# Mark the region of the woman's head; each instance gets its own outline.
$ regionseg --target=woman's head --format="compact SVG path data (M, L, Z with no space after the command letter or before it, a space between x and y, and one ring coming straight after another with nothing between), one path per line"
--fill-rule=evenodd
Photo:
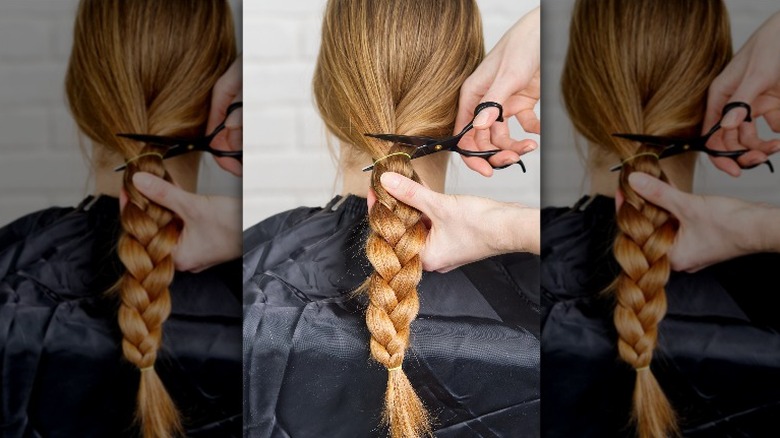
M642 133L652 135L697 135L701 130L708 87L730 59L732 52L728 14L721 0L638 1L633 0L578 0L575 5L570 28L569 45L562 78L562 87L565 106L576 130L595 147L612 154L608 159L624 159L636 153L637 144L610 135L619 132Z
M318 109L329 131L344 145L354 146L354 150L342 149L342 153L361 152L361 159L381 157L389 151L389 143L365 137L364 133L390 132L408 135L447 136L453 131L460 87L481 61L484 53L481 22L477 6L473 0L402 0L380 1L356 0L330 0L327 6L323 22L322 41L313 82L314 93Z
M69 105L80 131L120 161L135 156L144 144L117 137L115 133L126 132L190 136L204 133L212 85L236 57L235 38L230 9L226 0L82 0L77 11L72 49L66 77L66 92Z
M628 174L641 171L667 181L657 155L660 151L653 145L639 144L614 137L613 133L641 133L653 135L691 136L700 134L708 87L731 58L731 42L727 12L721 0L578 0L574 8L570 31L570 42L563 73L562 86L565 104L576 130L591 143L591 166L602 168L608 163L605 159L623 161L619 177L619 190L625 199L617 213L618 232L612 252L622 269L612 287L616 301L614 316L619 356L635 371L632 417L640 438L664 437L679 434L675 413L651 370L653 354L658 341L658 326L666 312L665 286L671 273L667 253L677 234L677 220L666 211L642 199L628 184ZM691 174L694 156L683 154L664 163Z
M318 109L328 129L342 144L342 161L349 166L356 166L398 151L409 151L408 147L386 143L362 135L381 132L438 137L450 135L453 131L460 87L481 61L484 51L480 17L474 0L386 0L330 0L325 12L321 46L313 83ZM384 417L393 438L411 438L431 433L427 413L403 371L405 353L410 341L410 324L417 314L419 306L417 288L422 272L419 254L425 243L427 230L418 211L392 198L378 183L382 172L393 171L419 181L408 156L396 154L378 161L372 173L371 187L376 193L377 201L369 213L370 232L366 244L366 254L375 271L367 282L369 304L365 314L370 336L371 356L388 370Z
M127 160L122 184L128 199L120 215L123 232L117 245L117 253L126 270L117 285L119 299L118 322L123 338L121 342L124 356L140 375L136 414L142 436L149 438L168 437L181 434L182 428L178 413L155 369L156 359L162 343L162 326L172 310L169 288L174 272L172 253L178 241L181 223L174 213L152 202L132 185L132 175L141 170L171 181L158 147L117 137L117 133L146 133L159 135L194 136L204 134L212 87L236 57L235 38L230 9L227 0L81 0L77 13L72 49L66 80L66 92L71 111L81 132L93 141L97 167L103 167ZM197 173L197 156L189 156L191 171Z

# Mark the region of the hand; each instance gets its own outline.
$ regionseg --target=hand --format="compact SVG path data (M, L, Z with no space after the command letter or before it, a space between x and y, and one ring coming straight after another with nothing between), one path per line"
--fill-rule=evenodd
M515 116L526 132L540 134L540 121L533 110L540 97L540 13L538 7L523 17L505 34L461 88L458 113L455 125L457 134L474 116L473 110L480 102L493 101L502 104L505 120ZM499 113L497 108L488 108L480 112L474 123L474 129L466 134L459 143L460 147L470 150L486 150L501 149L505 150L491 157L490 163L498 166L517 162L522 154L532 151L539 145L531 139L519 141L510 138L508 123L494 123ZM485 176L491 176L494 170L483 158L463 157L466 164L473 170Z
M207 125L207 132L211 132L224 119L229 105L242 100L242 58L240 55L216 83L213 89L211 107ZM233 111L227 120L223 131L215 137L211 146L219 150L233 151L243 150L242 108ZM242 164L233 158L227 157L214 157L220 167L237 176L242 176Z
M727 103L739 101L751 104L753 117L763 116L774 132L780 132L780 44L780 13L776 13L757 30L739 51L724 70L713 82L709 90L707 108L703 126L705 132L711 128L721 116L722 109ZM768 156L780 150L780 140L764 141L758 137L755 123L741 123L746 115L746 109L739 108L729 112L722 122L722 129L713 135L709 143L710 147L721 150L752 149L738 160L744 165L751 165L767 160ZM712 158L713 163L720 169L735 177L741 174L740 167L730 158Z
M667 184L644 173L635 172L629 175L629 182L632 188L646 200L667 210L678 219L680 226L676 239L668 254L672 269L676 271L694 272L716 263L750 253L778 251L780 238L780 209L723 197L694 195L680 191Z
M207 196L190 193L168 182L149 173L140 172L133 175L133 183L137 189L149 199L173 211L182 219L184 226L173 256L176 270L180 271L199 272L224 262L238 258L242 255L241 199L219 196ZM123 209L127 202L127 196L123 189L120 195L120 205Z
M495 255L513 252L531 252L539 255L540 242L539 231L539 210L528 208L518 204L503 203L480 197L442 194L433 191L397 173L388 172L381 175L381 182L384 188L398 200L419 210L425 215L429 231L426 244L421 254L423 269L427 271L447 272L460 266ZM370 190L368 199L369 209L376 201L375 194Z

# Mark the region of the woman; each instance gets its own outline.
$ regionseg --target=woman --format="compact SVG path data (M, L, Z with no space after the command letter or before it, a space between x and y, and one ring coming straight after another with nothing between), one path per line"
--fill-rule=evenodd
M244 330L245 434L249 436L373 436L414 437L434 433L439 436L538 436L538 257L514 253L489 259L442 274L423 274L419 255L426 242L427 229L418 211L397 201L378 182L383 172L396 172L442 191L448 157L444 153L410 161L409 148L372 139L362 133L393 132L406 135L447 136L453 131L460 85L483 59L482 29L474 0L395 1L330 0L326 8L314 87L318 109L330 133L339 140L343 192L323 208L298 208L267 219L245 232L244 282L245 318ZM376 202L369 212L365 199L370 189L376 193ZM359 170L374 162L371 174Z
M90 142L96 192L75 208L52 208L28 215L0 230L0 350L2 358L2 436L236 436L240 435L240 360L238 332L241 321L236 262L223 264L197 274L175 273L172 257L182 227L178 216L147 198L132 185L133 174L143 171L173 181L191 192L196 188L199 158L195 153L163 162L161 148L118 137L117 132L193 137L204 135L211 89L237 55L230 10L226 1L82 0L77 11L72 50L65 81L68 103L80 131ZM112 169L125 162L123 173ZM120 210L120 193L127 201Z
M588 168L591 192L573 207L549 209L543 212L542 285L544 304L543 345L545 407L542 422L546 434L556 437L581 436L762 436L774 427L780 391L776 377L780 364L778 323L768 311L779 298L767 284L769 268L780 262L776 256L762 255L736 259L693 274L671 272L667 254L677 234L677 221L671 214L640 197L627 182L632 171L647 173L689 192L692 186L695 154L684 154L659 160L657 146L634 143L611 135L622 132L669 136L695 136L701 133L708 87L732 56L727 10L720 0L664 2L617 0L579 0L575 5L562 83L565 106L576 129L588 142ZM620 172L609 172L614 164L621 164ZM616 194L621 198L616 212Z

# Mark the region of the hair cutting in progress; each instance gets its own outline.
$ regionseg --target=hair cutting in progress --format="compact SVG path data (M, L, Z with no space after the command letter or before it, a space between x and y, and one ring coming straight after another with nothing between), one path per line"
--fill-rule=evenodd
M562 79L562 87L566 108L576 129L591 145L600 147L610 156L625 160L619 176L619 188L626 200L617 213L618 232L613 250L622 270L612 287L616 300L614 315L620 358L637 370L633 400L633 418L639 438L653 438L679 435L676 415L650 367L658 335L658 325L666 313L665 286L671 273L667 253L675 238L678 227L677 221L668 212L638 196L628 184L628 175L636 170L667 181L656 154L660 151L650 145L641 145L611 136L617 132L633 132L669 136L699 135L704 114L708 87L732 56L729 22L726 9L721 0L682 0L671 2L624 0L578 0L575 6L571 23L569 46ZM695 156L686 154L664 161L664 166L683 166L692 172Z
M371 176L371 187L376 193L377 201L369 213L370 232L366 245L366 254L375 271L367 282L369 302L365 321L371 334L370 349L372 357L389 370L384 409L384 419L393 438L408 438L432 434L429 416L402 368L405 354L410 342L410 325L418 313L419 305L417 286L421 278L422 268L419 256L428 235L419 211L396 200L380 184L380 174L391 171L419 181L409 158L410 148L402 145L393 145L362 135L368 132L386 132L437 137L449 135L453 132L460 87L478 65L484 54L480 15L474 0L394 0L381 2L366 0L330 0L327 6L323 25L321 46L313 83L318 109L328 129L342 144L341 153L356 156L363 163L377 161Z
M121 214L122 234L116 248L126 270L116 287L121 301L118 313L124 357L140 370L136 417L142 436L159 438L184 434L179 414L154 368L162 340L162 326L172 310L169 287L174 275L174 264L171 255L178 241L181 223L174 213L146 198L132 185L132 175L139 171L151 173L170 181L161 156L162 150L152 145L145 145L115 136L121 132L136 132L160 135L195 136L204 133L212 87L236 56L235 38L230 8L226 0L82 0L78 9L72 50L66 78L66 92L71 111L80 130L98 147L105 148L113 163L93 163L98 166L113 165L124 160L128 163L122 179L129 200ZM194 170L198 165L198 157L193 154L189 159Z

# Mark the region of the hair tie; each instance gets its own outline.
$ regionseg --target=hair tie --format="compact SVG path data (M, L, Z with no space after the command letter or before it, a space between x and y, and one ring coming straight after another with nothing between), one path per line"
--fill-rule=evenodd
M402 369L402 365L399 365L399 366L387 369L389 373L390 372L400 370Z
M646 366L635 368L636 373L637 372L651 369L649 365Z
M409 153L403 152L396 152L384 156L379 158L374 161L373 165L376 166L378 162L379 162L393 156L398 156L403 155L407 157L411 161L412 157Z
M142 368L139 368L140 372L142 372L142 373L147 371L154 370L154 365L146 367Z
M125 165L127 165L134 161L135 161L140 158L146 156L156 156L160 158L161 160L165 158L164 157L161 153L157 152L145 152L128 159L125 161Z
M652 156L656 158L656 159L660 159L660 157L657 153L651 152L643 152L636 154L625 159L621 161L621 164L625 164L625 163L638 157L645 156Z

